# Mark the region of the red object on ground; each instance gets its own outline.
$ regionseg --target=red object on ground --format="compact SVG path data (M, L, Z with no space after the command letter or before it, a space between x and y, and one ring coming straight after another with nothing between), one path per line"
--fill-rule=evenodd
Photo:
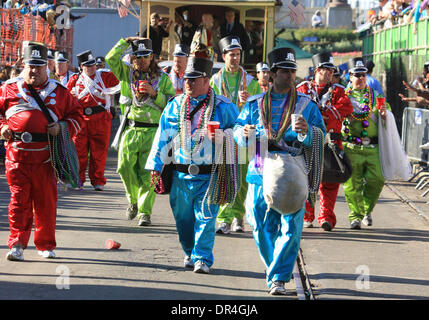
M119 249L121 245L120 243L115 241L111 239L110 239L106 241L106 248L109 249Z

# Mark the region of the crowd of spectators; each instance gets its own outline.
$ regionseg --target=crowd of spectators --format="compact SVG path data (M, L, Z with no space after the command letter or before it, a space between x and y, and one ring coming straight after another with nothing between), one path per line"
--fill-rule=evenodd
M399 23L413 23L413 32L416 33L417 31L416 25L420 18L425 17L427 14L426 10L428 9L429 0L380 0L377 7L368 11L367 14L367 23L373 25L382 25L387 28Z
M43 19L47 21L52 30L54 28L56 19L61 13L56 13L56 8L61 5L64 5L71 8L71 6L68 1L46 0L7 0L2 3L3 9L18 9L21 14L24 15L30 14L34 16L39 16ZM70 18L71 22L81 18L85 17L85 14L78 15L74 15L70 12Z

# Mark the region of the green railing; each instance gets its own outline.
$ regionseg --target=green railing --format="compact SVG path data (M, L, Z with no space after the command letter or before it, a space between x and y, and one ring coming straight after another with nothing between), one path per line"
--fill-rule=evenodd
M410 82L422 75L423 66L425 62L429 60L428 56L429 44L429 18L424 18L419 21L416 26L416 33L413 32L413 24L397 24L390 28L384 28L381 26L376 26L360 35L363 41L362 50L363 57L374 62L375 66L373 74L380 82L386 95L387 100L390 104L393 112L397 120L398 128L402 128L402 119L403 109L409 105L402 102L397 93L402 93L407 97L408 93L403 87L402 80Z

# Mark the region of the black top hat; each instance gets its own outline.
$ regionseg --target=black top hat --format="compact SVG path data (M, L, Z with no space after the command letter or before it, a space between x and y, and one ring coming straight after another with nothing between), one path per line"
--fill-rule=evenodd
M335 67L334 71L333 76L338 77L342 76L341 75L340 69L337 67Z
M23 51L23 63L27 65L38 65L42 66L47 64L47 49L44 45L38 44L33 44L29 43L28 45L24 46Z
M81 65L88 66L94 65L96 62L91 50L88 50L77 54L77 58L79 66Z
M70 61L68 59L68 53L66 52L60 51L56 51L55 54L55 62L66 62Z
M270 69L267 63L268 62L259 62L256 66L256 72L266 71L270 71Z
M297 70L296 57L295 49L283 47L275 49L268 54L268 58L270 65L270 69L272 70L278 68Z
M349 72L350 74L357 73L365 73L369 70L365 67L365 63L362 57L356 57L358 58L353 58L348 61L348 66Z
M96 58L96 63L97 65L101 64L105 62L105 58L101 56L97 57Z
M329 52L324 52L320 53L313 55L312 59L314 67L317 68L330 68L334 69L335 68L334 61L332 54Z
M242 50L242 47L240 43L240 39L238 37L234 36L226 36L219 41L219 47L222 53L226 53L228 51L235 50L233 49L238 49Z
M132 52L133 55L137 57L147 56L151 54L153 52L152 47L152 43L151 39L141 39L135 40L131 42Z
M173 54L173 56L189 56L190 48L188 45L184 44L176 44L175 47Z
M188 61L184 76L185 80L187 78L211 77L213 63L211 60L203 59L204 58L191 57Z
M47 55L47 59L50 60L54 60L55 50L49 49L48 48Z

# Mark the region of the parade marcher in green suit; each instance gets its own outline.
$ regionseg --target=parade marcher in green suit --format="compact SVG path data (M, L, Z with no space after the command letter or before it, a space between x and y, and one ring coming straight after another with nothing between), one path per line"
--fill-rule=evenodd
M249 97L263 92L257 80L247 73L240 64L242 49L239 38L234 36L228 36L223 38L219 41L219 45L225 65L219 72L213 75L210 81L210 85L214 89L216 93L224 96L228 98L241 110ZM241 232L244 231L244 223L243 219L245 212L245 208L244 204L247 192L246 172L247 174L248 161L240 165L241 177L240 189L232 207L223 206L219 211L217 219L218 224L217 233L230 234L231 224L233 224L233 231ZM241 159L246 157L244 148Z
M350 159L352 166L352 175L350 179L344 183L345 198L350 210L349 219L352 229L361 229L361 222L368 226L372 226L372 220L371 213L378 200L383 187L385 180L383 176L379 154L378 136L379 132L378 123L378 117L385 121L386 117L386 107L390 110L390 106L383 101L383 96L372 89L366 83L366 75L367 71L362 58L354 58L349 61L349 69L351 84L346 90L346 95L349 96L353 106L353 113L343 123L343 134L346 140L344 144L344 150Z
M122 114L127 118L127 124L121 136L118 153L118 171L124 184L129 205L127 209L127 216L130 221L138 216L140 226L152 224L150 218L155 197L154 189L150 185L151 180L150 173L144 169L158 125L161 114L170 97L176 95L173 86L167 74L161 71L154 59L151 40L135 37L129 37L125 39L120 39L107 55L105 59L110 68L121 83L121 94L120 101ZM127 65L121 59L125 51L131 44L132 49L131 66Z

